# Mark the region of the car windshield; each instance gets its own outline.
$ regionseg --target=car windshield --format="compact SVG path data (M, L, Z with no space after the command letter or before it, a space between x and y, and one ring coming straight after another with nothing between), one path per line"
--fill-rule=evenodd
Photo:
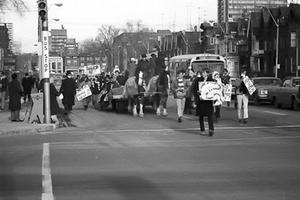
M278 79L254 79L253 81L255 85L270 85L279 86L281 85L281 81Z
M292 85L295 86L296 86L300 85L300 78L296 78L294 79L293 80Z
M216 71L220 73L223 71L224 67L224 62L218 61L194 61L192 64L192 70L193 68L194 72L203 71L203 69L207 68L211 72Z

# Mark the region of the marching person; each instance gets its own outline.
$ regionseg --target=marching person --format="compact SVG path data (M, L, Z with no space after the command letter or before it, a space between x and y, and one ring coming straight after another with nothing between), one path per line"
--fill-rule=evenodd
M198 85L201 79L201 71L198 71L197 70L196 75L192 81L191 90L193 96L194 94L194 104L197 105L199 101L200 99L199 100L199 95L195 95L195 92L199 91L197 90L199 89L195 88L197 84ZM196 107L196 111L195 115L198 116L199 114L199 110L198 112L199 107L197 106Z
M92 84L88 76L84 74L83 74L79 82L79 86L78 88L80 89L86 86L87 85L90 89ZM82 103L85 111L86 110L87 110L89 106L89 104L91 101L91 96L89 96L87 97L83 99L82 98Z
M217 123L219 120L221 116L220 114L221 110L221 103L223 102L218 102L218 101L214 103L214 121ZM215 71L214 71L212 75L214 81L218 83L221 87L222 85L222 83L219 72Z
M240 78L236 80L236 91L237 105L237 109L238 119L240 124L246 124L248 121L248 101L249 93L247 88L243 80L247 77L246 75L246 71L244 68L241 72Z
M0 99L1 103L0 105L0 109L2 112L5 108L5 102L6 94L8 86L8 82L9 84L7 77L3 71L1 71L0 74Z
M73 77L71 71L67 71L66 76L66 78L62 80L61 88L60 89L60 93L64 94L63 95L62 104L63 102L64 107L66 112L70 112L71 111L75 101L74 100L76 92L76 82Z
M222 75L221 73L221 77L220 77L223 84L226 85L230 84L230 76L227 69L224 69ZM228 100L227 105L227 107L230 107L230 103Z
M34 83L34 81L32 77L27 73L25 73L25 77L23 77L22 82L23 89L24 93L24 101L25 103L27 98L28 102L32 101L31 100L31 91L33 87Z
M9 109L11 112L11 116L10 120L14 122L18 122L23 121L18 117L20 117L21 103L22 88L20 83L18 79L17 78L17 74L15 73L13 73L11 77L12 77L12 81L10 82L8 87L9 97Z
M211 77L209 77L209 73L208 69L202 71L202 77L195 80L194 88L193 92L196 100L198 98L197 103L197 110L199 118L200 127L201 135L207 135L205 134L204 117L207 116L208 118L209 132L208 136L213 136L214 132L213 115L213 109L214 111L213 105L213 101L211 100L204 100L201 96L201 92L199 87L199 83L205 82L208 81L213 81Z
M172 83L171 90L177 103L177 108L178 122L181 123L182 121L183 114L185 105L187 89L188 89L188 84L186 80L184 78L185 71L183 70L181 70L177 72L177 76L175 80Z

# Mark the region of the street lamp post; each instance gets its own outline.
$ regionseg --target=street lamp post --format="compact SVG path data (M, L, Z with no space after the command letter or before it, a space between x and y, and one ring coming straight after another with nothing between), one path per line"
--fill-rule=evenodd
M274 68L275 74L276 79L278 76L278 69L279 65L278 61L279 47L279 19L275 20L275 19L270 10L270 9L264 6L258 6L261 8L265 8L268 12L272 19L276 27L276 51L275 66L275 70Z

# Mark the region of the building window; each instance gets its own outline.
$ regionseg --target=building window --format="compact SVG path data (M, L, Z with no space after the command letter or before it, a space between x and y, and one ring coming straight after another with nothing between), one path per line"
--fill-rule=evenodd
M214 37L210 37L210 45L214 45L215 43L215 38Z

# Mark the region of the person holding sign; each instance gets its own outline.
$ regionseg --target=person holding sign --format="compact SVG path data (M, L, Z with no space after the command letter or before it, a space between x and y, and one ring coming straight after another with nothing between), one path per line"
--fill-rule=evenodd
M246 124L248 121L248 101L249 93L244 81L245 78L248 78L248 76L246 76L246 71L244 68L241 72L241 74L240 78L236 80L236 91L237 105L237 109L238 119L240 124Z
M214 132L213 115L214 108L213 107L213 100L204 100L202 96L201 95L201 85L208 81L213 81L211 77L208 76L209 72L207 69L202 71L202 77L201 77L196 81L194 86L193 91L195 98L195 99L199 99L196 101L197 105L197 109L196 109L198 113L200 126L201 135L205 135L204 116L207 116L208 118L209 132L208 136L213 136Z

